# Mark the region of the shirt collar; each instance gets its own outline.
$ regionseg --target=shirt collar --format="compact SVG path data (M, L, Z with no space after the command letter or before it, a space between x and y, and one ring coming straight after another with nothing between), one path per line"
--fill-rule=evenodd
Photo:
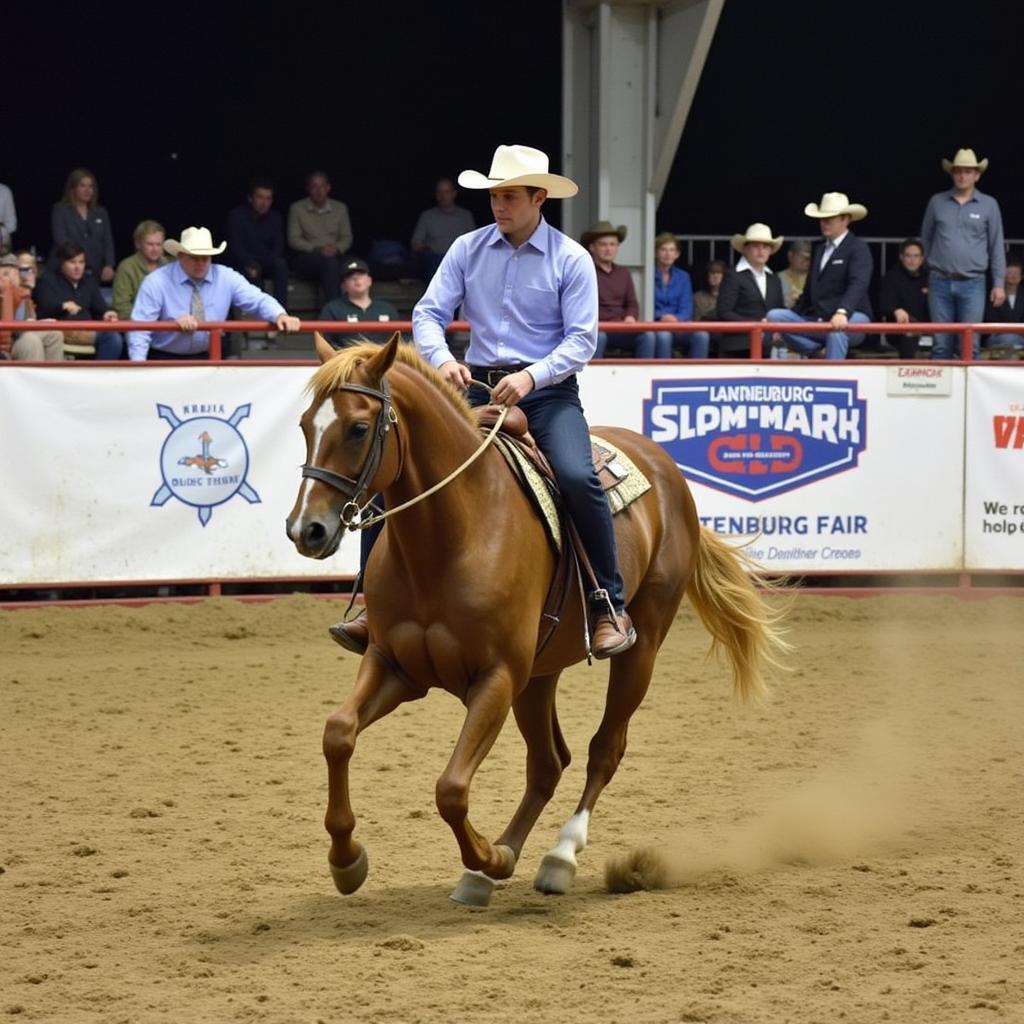
M319 214L326 213L332 209L330 200L327 199L323 207L319 207L315 206L311 199L307 197L306 204L307 210Z
M849 233L848 229L842 233L842 235L833 240L827 239L826 238L825 247L831 246L833 250L837 249L845 239Z
M744 270L749 270L756 275L760 274L749 262L745 256L741 256L736 265L736 271L740 272ZM774 272L767 265L762 273L770 274Z
M194 279L189 276L184 270L179 261L175 260L173 265L175 272L175 277L179 285L188 285L192 283ZM211 262L209 270L200 283L212 283L213 270L215 265Z
M549 226L542 215L534 232L523 244L527 244L542 253L546 253L549 247ZM506 245L511 247L511 243L498 228L497 224L493 224L491 237L486 244L490 246Z

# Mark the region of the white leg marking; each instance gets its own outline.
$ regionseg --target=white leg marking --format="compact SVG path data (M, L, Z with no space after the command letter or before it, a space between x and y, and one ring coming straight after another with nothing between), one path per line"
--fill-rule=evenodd
M559 834L558 842L549 855L576 865L576 854L582 852L587 843L589 817L590 811L582 811L571 817L563 827Z
M317 464L323 438L326 432L337 419L337 415L333 400L328 397L318 408L313 420L314 434L312 446L311 464ZM300 513L293 523L290 535L293 542L298 543L305 525L310 490L313 482L310 478L304 478L300 488L301 500Z
M571 817L561 830L557 844L543 859L534 881L534 887L539 891L550 894L566 894L572 886L577 866L576 855L586 847L589 816L589 811L583 811Z

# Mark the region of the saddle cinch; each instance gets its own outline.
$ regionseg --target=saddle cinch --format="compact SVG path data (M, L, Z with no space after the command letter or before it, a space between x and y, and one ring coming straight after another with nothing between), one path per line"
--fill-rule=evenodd
M590 591L598 588L590 561L576 529L561 503L558 486L548 461L529 432L526 414L520 407L514 406L508 409L495 443L543 523L557 560L556 567L541 616L536 654L540 654L556 630L574 581L578 579L582 589L585 579ZM594 468L608 499L613 514L621 511L652 487L650 482L625 455L592 436L591 445ZM474 409L482 432L492 429L504 407L496 405L484 405Z

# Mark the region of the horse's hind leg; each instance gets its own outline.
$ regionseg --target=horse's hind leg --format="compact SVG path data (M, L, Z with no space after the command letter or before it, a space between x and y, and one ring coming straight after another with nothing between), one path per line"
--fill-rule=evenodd
M349 765L358 734L375 721L385 716L412 696L406 686L372 650L361 661L356 684L346 701L327 718L323 738L323 749L328 767L328 802L325 818L325 826L332 839L328 860L335 886L345 895L356 891L362 885L368 870L368 862L364 848L351 837L356 824L349 797Z
M539 891L552 894L565 894L572 885L577 867L577 856L586 846L590 816L601 793L611 780L625 752L629 720L640 704L648 689L658 648L664 635L653 635L650 627L638 632L638 642L628 651L611 659L607 699L603 718L589 746L586 786L575 812L562 828L557 844L545 856L534 880L534 887Z

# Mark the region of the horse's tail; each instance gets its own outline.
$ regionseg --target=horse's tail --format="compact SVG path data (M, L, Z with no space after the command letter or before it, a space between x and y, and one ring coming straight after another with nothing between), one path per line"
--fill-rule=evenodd
M779 657L792 649L783 636L781 621L786 609L770 607L760 591L779 591L779 587L768 582L763 573L745 553L722 540L712 531L702 526L699 533L694 572L686 593L713 638L709 656L724 648L731 663L735 693L740 700L762 697L768 692L761 674L765 664L782 668Z

